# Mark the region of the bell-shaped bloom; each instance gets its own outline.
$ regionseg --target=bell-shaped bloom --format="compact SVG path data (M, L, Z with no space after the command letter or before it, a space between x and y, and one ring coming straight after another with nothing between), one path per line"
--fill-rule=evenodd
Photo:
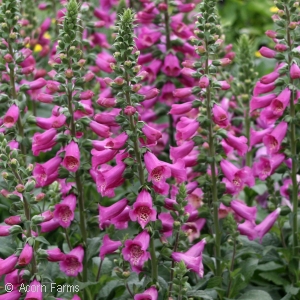
M50 221L44 222L40 224L41 228L41 231L42 233L54 231L55 230L59 227L60 227L59 221L56 219L51 219Z
M264 76L260 79L260 82L264 84L268 84L273 82L277 79L278 79L280 75L278 71L273 71L275 72L272 72Z
M181 69L178 58L174 55L174 54L170 53L165 57L164 62L162 69L163 72L168 76L172 77L176 77L180 75Z
M272 131L272 127L269 127L265 129L260 131L255 131L254 129L250 128L250 147L253 147L254 145L259 144L263 142L263 138Z
M3 125L7 128L13 127L18 120L19 116L19 107L16 105L14 104L10 106L10 107L6 113L3 118Z
M262 56L268 58L274 58L276 55L276 51L273 50L269 48L265 47L261 47L259 51Z
M162 194L166 195L168 192L169 186L166 182L167 178L171 177L171 171L170 169L165 162L158 160L156 156L152 153L151 152L147 152L144 156L145 165L148 172L148 181L152 181L153 184L160 190Z
M258 162L253 163L253 168L254 176L259 177L260 180L264 180L268 177L272 175L275 171L281 164L284 160L285 158L284 154L274 154L273 156L269 158L264 156L260 157Z
M175 179L177 183L181 183L187 180L187 172L185 167L185 163L183 159L177 159L176 163L172 164L166 163L166 165L170 168L171 172L171 176Z
M228 131L227 136L225 139L226 143L237 151L240 156L244 156L248 150L247 139L245 136L236 137L229 132Z
M156 145L157 141L162 138L162 133L158 130L146 124L145 124L142 129L142 131L146 137L146 145Z
M199 208L202 204L203 196L204 194L201 188L197 188L187 195L187 201L195 208Z
M138 294L137 293L134 297L134 300L146 300L144 299L151 300L157 300L158 298L158 292L156 288L154 287L150 287L142 293Z
M111 134L110 130L109 132L109 127L107 126L94 121L90 121L89 125L92 131L96 133L99 136L104 138L108 138Z
M35 118L36 122L36 125L42 129L47 130L51 128L60 128L65 124L66 120L66 116L62 114L57 115L59 116L53 115L48 118L37 117Z
M185 117L181 117L179 122L176 125L176 134L175 136L177 141L181 142L181 143L186 140L188 140L193 137L199 127L199 123L196 120Z
M111 219L110 223L114 225L116 229L121 229L119 230L127 229L128 227L128 223L130 220L130 218L129 214L131 210L132 209L128 206L126 206L122 212L118 215L115 217Z
M269 231L272 227L280 214L281 209L279 208L277 208L277 209L267 216L260 224L255 227L255 231L257 232L257 236L260 238L260 242L261 242L265 234L269 232Z
M99 213L99 228L103 230L106 222L112 219L117 216L124 210L128 203L128 200L125 198L120 200L108 207L103 207L105 206L98 205Z
M215 104L212 109L213 119L214 123L224 128L228 126L229 124L228 115L226 111L220 106Z
M114 138L108 138L102 141L100 141L96 140L92 141L92 145L96 150L101 151L107 149L116 150L120 150L125 144L128 138L128 135L124 132Z
M22 223L23 221L22 217L18 215L16 216L11 216L5 219L4 222L8 225L17 225ZM1 233L1 228L0 231Z
M94 178L96 182L98 192L103 196L114 197L114 188L118 187L119 186L124 182L124 178L122 176L127 166L123 163L121 162L116 164L116 166L111 168L111 167L106 165L103 169L101 165L101 169L96 172ZM93 170L89 171L92 172Z
M151 221L155 221L156 219L156 212L153 208L152 198L150 193L146 190L142 190L139 194L133 206L133 208L130 213L130 217L132 221L137 221L143 229L144 229L147 224Z
M52 150L52 149L56 144L56 139L57 133L56 129L52 128L47 130L43 133L35 133L33 137L32 146L32 150L34 155L36 156L40 154L40 152L46 152Z
M19 257L18 261L18 265L23 267L28 265L31 261L33 256L33 250L32 246L31 246L27 243L26 243Z
M149 65L144 67L143 66L143 70L147 72L147 81L151 84L155 81L158 73L160 72L162 64L162 61L158 59L153 59Z
M300 70L299 66L295 63L293 63L290 69L290 75L291 79L296 79L300 78Z
M249 167L245 167L241 169L239 169L234 165L228 161L223 159L220 164L223 174L224 172L225 178L223 178L223 182L225 182L226 186L227 192L231 194L236 194L240 192L244 187L244 185L249 185L247 186L251 187L255 184L254 179L252 172L252 171Z
M246 220L253 222L255 222L256 219L257 209L256 207L250 207L248 206L243 202L239 200L233 200L230 202L230 206L233 211L239 216Z
M18 260L18 257L14 254L10 256L3 260L0 260L1 267L0 270L0 276L7 274L13 271L14 270Z
M7 284L12 284L14 290L18 290L17 289L22 283L24 283L24 279L22 278L24 274L24 270L19 270L17 269L10 273L9 273L5 276L4 283ZM11 299L10 297L9 299ZM17 299L19 299L18 297ZM1 300L1 297L0 299Z
M65 255L65 259L62 261L60 261L60 270L66 274L68 276L73 277L77 277L78 273L82 272L83 268L82 262L84 257L84 250L82 246L78 246L75 248L67 254Z
M199 87L202 88L207 88L209 85L210 81L208 77L206 76L202 76L200 80L199 81Z
M188 87L186 88L182 88L176 89L173 93L174 97L179 98L185 98L191 96L193 91L193 88Z
M21 297L21 293L17 290L19 289L15 289L11 292L0 295L0 300L19 300Z
M92 168L96 169L99 165L106 163L110 161L116 156L118 152L117 150L113 150L107 149L100 151L94 149L91 151L92 157Z
M65 148L65 156L63 160L62 164L67 170L71 172L75 172L79 169L80 163L80 151L78 145L78 144L73 141L71 141Z
M158 215L158 219L161 220L162 224L162 228L160 231L164 236L164 237L168 238L168 237L172 236L173 228L174 224L174 220L170 213L168 211L167 213L163 212Z
M257 233L255 229L255 223L253 221L245 220L245 222L241 224L238 225L238 228L237 228L241 235L245 235L247 236L249 240L255 240L257 237Z
M250 112L257 109L266 107L270 105L273 99L274 100L276 98L276 94L267 94L267 95L259 97L257 96L253 96L250 101Z
M36 164L33 170L33 175L36 181L37 182L36 187L41 187L46 186L54 182L58 177L58 169L63 159L57 156L51 159L47 162L43 164L36 163Z
M47 81L43 78L39 78L31 82L29 82L25 85L28 85L30 90L33 90L40 89L46 85L47 83Z
M73 194L69 194L71 195L66 196L60 203L55 205L54 216L55 219L58 220L59 224L64 228L68 228L71 224L71 223L74 219L74 212L76 208L76 196Z
M254 96L258 96L260 94L269 93L267 92L272 92L276 87L275 83L265 84L264 84L259 81L258 81L255 86L253 92L253 94Z
M140 273L142 270L144 264L149 258L150 260L150 254L147 250L149 246L150 238L150 237L149 233L145 230L139 234L132 240L126 240L125 242L125 246L122 250L122 252L124 259L130 263L133 271Z
M173 92L176 88L174 84L171 82L166 82L163 86L161 90L161 94L159 98L159 100L163 103L165 103L170 106L174 103L176 99L173 94Z
M195 145L195 144L192 140L184 142L182 145L181 145L178 147L174 147L170 146L170 157L174 163L175 162L180 158L183 158L189 154L193 149Z
M193 103L191 102L186 102L188 103L178 104L172 104L171 111L170 109L169 114L176 115L180 115L185 114L192 110L193 106Z
M100 252L99 257L100 255L101 260L104 260L105 256L108 254L114 253L117 250L122 246L122 242L120 241L114 241L109 238L108 234L106 234L103 238L103 240L102 244L100 248Z
M205 239L199 242L193 246L187 251L184 253L177 252L173 252L171 256L174 261L178 262L183 261L185 264L187 268L196 273L202 278L204 274L204 268L202 262L202 253L204 249L204 247L206 243Z
M264 144L267 148L268 153L269 153L273 154L278 152L280 149L281 144L286 134L288 126L286 122L282 122L278 124L272 132L268 134L263 138L263 142Z
M200 237L200 232L204 226L206 222L206 219L200 218L200 219L193 221L184 223L181 228L183 232L187 235L189 242L191 243L196 239Z
M31 282L29 287L28 288L25 299L23 300L43 300L43 291L45 291L45 287L44 289L40 282L35 279L35 280Z
M59 248L56 248L52 249L46 250L47 256L47 260L51 262L57 262L62 261L64 260L66 255L62 252L61 251Z

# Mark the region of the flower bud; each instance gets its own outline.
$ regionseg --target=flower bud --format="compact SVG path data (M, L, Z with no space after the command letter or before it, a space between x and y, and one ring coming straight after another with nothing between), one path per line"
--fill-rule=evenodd
M45 195L44 193L39 193L35 198L35 200L39 202L40 201L44 199Z
M33 180L28 181L25 185L25 191L27 192L29 192L33 191L34 187L35 189L36 182Z
M136 108L132 106L126 106L124 110L124 113L129 116L131 116L135 114L136 110Z
M71 79L74 75L73 71L71 70L73 69L67 69L65 72L65 74L66 78Z
M13 56L12 58L11 54L7 54L3 56L3 57L5 61L5 62L10 63L13 61Z
M16 187L16 191L20 193L22 193L25 189L24 185L20 184L19 183Z
M22 227L18 225L13 225L9 230L10 234L17 234L22 233Z

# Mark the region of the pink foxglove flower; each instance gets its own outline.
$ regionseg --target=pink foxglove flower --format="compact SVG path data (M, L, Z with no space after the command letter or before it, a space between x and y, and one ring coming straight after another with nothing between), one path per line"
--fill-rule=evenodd
M229 124L228 115L226 111L220 106L215 104L212 109L213 119L214 123L224 128L228 126Z
M272 175L275 171L281 164L284 160L285 158L284 154L275 154L271 156L273 157L268 158L263 156L259 158L259 161L254 163L253 166L253 171L255 176L260 178L260 180L264 180L268 177Z
M264 84L268 84L273 82L277 79L278 79L280 75L278 71L277 70L273 72L271 72L271 73L264 76L260 79L260 82Z
M176 162L178 158L183 158L189 154L193 149L195 145L195 144L192 140L184 142L182 145L181 145L178 147L174 147L170 146L170 156L173 162Z
M158 298L158 292L156 288L155 287L151 287L149 288L142 293L141 294L137 294L134 296L134 300L146 300L144 299L151 300L157 300Z
M227 192L231 194L236 194L240 192L244 187L244 185L249 185L247 186L251 187L255 184L254 179L252 172L252 171L249 167L245 167L241 169L239 169L234 165L228 161L223 159L220 164L223 174L224 172L225 178L223 178L223 182L225 182L226 186Z
M202 278L204 274L204 268L202 262L202 253L204 249L204 247L206 243L205 239L204 239L199 242L193 246L187 251L184 253L177 252L173 252L171 256L173 260L177 262L184 261L185 264L187 268L196 273Z
M62 252L61 251L59 248L56 248L52 249L46 250L47 256L47 260L51 262L57 262L62 261L64 260L66 255Z
M7 284L12 284L15 291L15 288L17 291L17 287L19 287L24 281L22 277L23 277L24 273L25 270L19 270L17 269L10 273L9 273L5 276L4 283ZM10 297L9 299L11 299ZM0 299L1 300L1 297Z
M162 133L154 128L146 124L145 124L142 129L142 131L146 137L146 145L156 145L157 141L162 138Z
M122 246L122 242L120 241L115 241L111 240L107 234L103 237L103 241L102 244L100 248L100 252L99 257L100 255L101 260L104 260L105 256L108 254L114 253L117 250Z
M248 150L247 139L245 136L236 137L229 132L228 131L226 139L225 140L228 145L237 150L239 155L242 156L244 156Z
M0 272L0 276L7 274L13 271L14 270L18 260L18 257L14 254L5 259L0 261L1 265Z
M192 102L186 102L188 103L178 104L172 104L171 111L170 109L169 114L176 115L180 115L185 114L192 110L193 106Z
M275 51L271 49L266 47L262 47L259 51L262 56L268 58L274 58L276 55L276 51Z
M238 231L239 231L241 235L245 235L247 236L249 240L255 240L257 237L257 233L255 229L255 223L253 221L245 220L245 222L241 224L238 225Z
M254 205L254 207L249 207L243 202L239 200L232 200L230 204L231 209L239 216L246 220L253 222L255 222L256 219L257 209Z
M31 282L29 287L28 288L28 292L27 290L26 296L24 300L43 300L43 288L40 282L35 279L35 280Z
M125 246L122 250L122 252L124 259L130 263L133 271L140 273L142 270L145 261L146 261L151 258L150 257L150 253L146 251L149 247L150 237L149 233L145 230L138 234L133 240L129 240L125 241Z
M117 150L113 150L107 149L100 151L94 149L91 151L92 157L92 168L95 169L100 165L104 164L110 161L116 156L118 152Z
M156 212L153 208L152 198L150 194L150 193L145 190L142 190L139 194L135 203L134 203L132 211L130 213L130 217L132 221L137 221L143 229L144 229L147 224L151 221L155 221L156 219Z
M51 219L50 221L44 222L40 224L41 228L41 231L42 233L49 232L53 231L59 227L60 227L59 221L56 219Z
M33 250L32 246L31 246L27 243L26 243L19 257L18 264L18 265L23 267L28 265L31 261L33 256Z
M175 136L178 144L179 141L180 145L183 141L188 140L193 137L199 127L199 123L196 120L185 117L181 117L179 122L177 123L176 128L176 134Z
M71 223L74 219L74 212L76 208L76 196L73 194L69 194L71 195L66 196L60 203L55 205L54 216L55 219L58 220L59 224L64 228L68 228L71 224Z
M36 164L33 170L33 175L37 183L36 187L41 187L46 186L54 182L58 177L58 169L63 159L57 156L51 159L47 162L43 164L36 163Z
M257 144L259 144L263 142L263 138L272 131L272 127L270 127L260 131L256 131L251 128L250 129L250 147L252 147Z
M263 142L267 148L268 153L269 153L273 154L278 152L280 149L281 144L286 134L288 126L286 122L282 122L278 124L272 132L268 134L263 138Z
M77 277L78 273L82 272L83 268L82 262L84 257L84 250L82 246L78 246L75 248L67 254L65 255L65 259L62 261L60 261L60 270L66 274L68 276L73 277Z
M269 106L273 99L274 100L276 98L276 94L268 94L268 95L257 97L259 96L253 96L250 101L250 112L257 109L262 108Z
M158 219L161 220L162 224L162 228L160 231L164 236L164 237L168 238L168 237L172 236L174 223L174 219L173 218L169 212L165 213L166 212L163 212L158 215Z
M180 64L179 66L179 61L177 57L171 53L170 53L165 57L164 64L162 70L166 75L172 77L176 77L180 75L181 69Z
M10 292L5 294L0 295L0 300L19 300L21 297L21 293L17 290L19 289L15 289Z
M100 141L96 140L92 141L92 145L96 150L101 151L107 149L116 150L120 150L125 144L128 138L128 135L124 132L114 138L108 138L102 141Z
M110 130L109 132L109 127L107 126L94 121L90 121L89 125L92 131L96 133L99 136L104 138L108 138L111 134Z
M13 104L8 110L5 115L3 119L3 124L6 128L10 128L18 121L19 115L19 107L17 105Z
M57 133L56 129L52 128L47 130L43 133L35 133L33 137L32 148L34 155L39 155L40 152L45 152L53 149L52 148L56 143L55 138L57 134Z
M253 95L256 96L258 96L260 94L271 92L276 88L275 83L265 84L264 84L259 81L258 81L255 86L253 91Z
M105 169L101 169L96 172L92 170L91 169L90 173L95 175L94 178L92 174L92 176L96 182L98 192L103 196L114 197L115 194L113 189L119 186L124 182L124 178L122 176L126 168L126 166L124 163L120 162L114 167L106 166Z
M78 144L73 141L71 141L70 144L65 147L65 156L63 160L62 164L67 170L71 172L75 172L79 169L80 163L80 153L79 149Z
M290 69L290 76L292 79L296 79L300 78L300 70L299 66L295 63L293 63Z
M169 185L166 183L166 179L170 177L171 177L171 171L169 167L168 167L166 163L159 160L157 158L153 153L149 152L147 152L144 156L145 165L148 172L148 181L152 181L153 185L159 189L163 195L167 194L169 189Z
M125 198L120 200L108 207L103 207L105 206L98 205L99 213L99 226L102 231L108 221L110 225L110 221L117 216L124 210L128 203L128 200Z
M257 232L257 236L260 238L260 242L261 242L265 234L269 232L269 231L272 227L276 221L280 213L281 209L279 208L277 208L277 209L267 216L260 224L255 227L255 231Z

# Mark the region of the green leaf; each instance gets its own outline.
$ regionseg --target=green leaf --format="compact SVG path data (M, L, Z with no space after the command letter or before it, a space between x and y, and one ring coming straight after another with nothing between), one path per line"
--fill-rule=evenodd
M212 288L220 286L222 282L222 277L218 276L210 278L207 284L207 288Z
M238 298L238 300L272 300L271 296L266 292L261 290L252 290L248 291Z
M213 298L211 296L207 295L208 294L204 291L199 290L197 291L192 291L188 293L188 296L191 297L201 297L203 299L213 300Z
M260 273L259 276L274 283L278 286L282 285L286 285L290 283L289 282L281 277L278 273L272 272L262 272L264 273Z
M274 262L269 262L264 264L258 265L256 269L258 270L265 271L271 271L276 270L282 268L283 268L283 266Z
M43 236L39 236L35 238L35 240L45 244L47 245L51 245L50 244Z
M87 241L87 261L88 261L93 257L99 254L100 244L101 246L102 237L96 237L92 238L89 238Z
M13 254L17 246L12 237L13 236L7 236L5 237L0 237L0 256L5 257L5 258Z
M81 282L76 280L74 282L74 286L77 286L75 285L79 286L79 290L82 290L89 286L95 285L99 283L100 282L93 282L89 281L85 282Z

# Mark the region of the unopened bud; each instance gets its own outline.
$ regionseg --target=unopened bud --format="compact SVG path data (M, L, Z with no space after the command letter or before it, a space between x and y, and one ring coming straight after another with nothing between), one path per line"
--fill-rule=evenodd
M24 185L20 184L18 184L15 189L16 189L17 192L22 193L25 189Z
M65 72L65 74L66 78L71 79L74 75L73 71L71 70L73 69L67 69Z
M85 59L80 59L77 64L81 67L83 67L85 65L86 61Z
M45 195L44 193L39 193L35 198L35 200L39 202L40 201L44 199Z
M12 55L8 54L4 55L3 57L5 61L5 62L10 63L14 60L13 59Z
M131 116L135 114L136 110L136 108L132 106L127 106L126 108L125 106L124 112L126 115Z

